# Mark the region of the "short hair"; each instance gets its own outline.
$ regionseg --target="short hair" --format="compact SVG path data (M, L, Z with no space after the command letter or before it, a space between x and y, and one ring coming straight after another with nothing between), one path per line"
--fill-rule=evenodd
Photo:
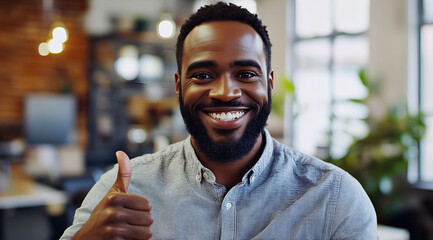
M266 28L256 14L252 14L246 9L231 3L219 2L212 5L206 5L202 7L194 14L189 17L182 26L176 44L176 57L178 72L181 73L184 42L188 34L197 26L205 22L220 21L235 21L249 25L259 34L264 44L264 50L266 58L266 62L267 74L269 74L271 70L271 44L267 29Z

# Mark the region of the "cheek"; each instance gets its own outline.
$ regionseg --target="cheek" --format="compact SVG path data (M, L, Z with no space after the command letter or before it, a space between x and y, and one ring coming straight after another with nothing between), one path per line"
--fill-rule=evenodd
M198 86L192 85L184 85L183 84L181 93L182 95L183 101L185 105L188 109L193 110L195 105L197 105L202 96L206 94L206 89L204 89Z
M243 90L246 95L247 95L261 106L266 105L264 104L268 103L268 93L267 88L262 86L259 87L255 86L257 87L252 87L244 88Z

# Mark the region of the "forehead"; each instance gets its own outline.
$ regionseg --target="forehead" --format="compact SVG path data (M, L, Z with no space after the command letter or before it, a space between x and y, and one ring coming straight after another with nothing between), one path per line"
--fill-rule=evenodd
M240 57L243 58L248 58L256 60L264 60L265 58L263 41L258 33L249 25L235 21L215 21L213 22L206 22L195 27L188 35L185 40L184 45L183 60L184 66L190 60L203 60L209 58L219 57L234 58Z

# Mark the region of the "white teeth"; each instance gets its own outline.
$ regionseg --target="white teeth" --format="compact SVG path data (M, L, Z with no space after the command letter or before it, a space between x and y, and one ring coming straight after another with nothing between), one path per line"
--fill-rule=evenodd
M221 120L224 121L229 121L237 119L244 115L246 113L243 111L239 112L232 112L224 113L226 112L218 113L208 113L208 115L215 119Z

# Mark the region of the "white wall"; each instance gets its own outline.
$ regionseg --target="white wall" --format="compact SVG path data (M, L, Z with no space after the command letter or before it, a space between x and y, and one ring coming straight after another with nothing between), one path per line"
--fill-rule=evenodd
M290 51L288 49L291 45L290 40L289 27L289 21L287 12L289 8L287 0L256 0L257 4L257 13L259 17L267 27L270 37L272 44L272 67L274 71L274 77L278 80L280 77L288 74L290 70L289 55Z
M407 96L408 76L409 71L408 66L409 41L408 20L408 1L414 0L383 0L377 1L371 0L370 4L370 27L368 33L370 44L370 60L367 69L373 80L378 83L378 96L369 103L371 111L371 117L376 119L382 116L399 101L405 101Z
M291 41L292 37L291 33L292 21L288 13L290 9L290 0L256 0L257 6L257 14L267 28L269 33L272 44L272 68L274 72L274 93L280 89L281 89L281 78L284 76L290 76L291 67L290 58L291 51L290 50L292 44ZM291 122L292 120L290 116L284 118L271 113L268 120L267 128L271 133L271 134L282 142L290 145L292 140L291 127Z

